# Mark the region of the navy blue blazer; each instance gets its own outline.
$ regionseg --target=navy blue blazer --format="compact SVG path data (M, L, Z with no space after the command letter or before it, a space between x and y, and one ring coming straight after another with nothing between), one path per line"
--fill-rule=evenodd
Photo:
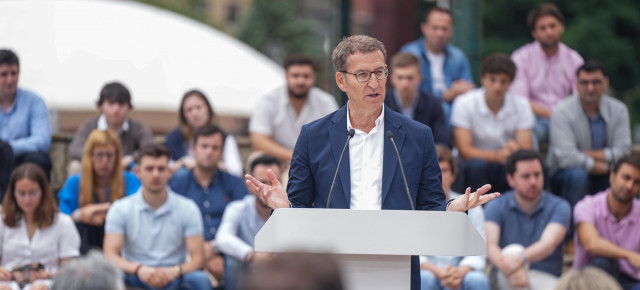
M347 105L340 109L318 120L303 126L294 149L289 175L288 190L289 199L293 207L326 207L327 199L340 154L347 139ZM430 128L422 124L409 119L384 106L385 112L384 131L392 131L400 153L415 208L419 210L444 210L446 201L444 192L441 185L441 174L434 143ZM397 157L392 144L386 137L384 141L382 188L382 209L406 210L411 208L408 200ZM349 150L347 146L333 193L331 203L331 208L349 208L351 199Z
M435 143L449 147L451 147L451 139L449 135L449 131L446 118L442 106L442 101L439 99L425 92L420 91L416 105L413 119L430 127L432 131ZM392 89L387 90L384 103L391 109L397 112L400 112L400 104L397 103L394 90Z
M340 155L347 138L347 105L340 109L318 120L303 126L294 149L290 170L287 191L292 207L310 207L325 208L330 188ZM414 205L417 210L445 210L446 198L441 183L441 174L431 130L425 125L407 118L384 106L384 131L391 130L394 135L402 160ZM386 137L384 137L382 187L382 209L405 210L411 209L393 145ZM332 196L331 208L349 208L351 199L349 150L347 146ZM420 289L419 266L418 257L412 256L412 289Z

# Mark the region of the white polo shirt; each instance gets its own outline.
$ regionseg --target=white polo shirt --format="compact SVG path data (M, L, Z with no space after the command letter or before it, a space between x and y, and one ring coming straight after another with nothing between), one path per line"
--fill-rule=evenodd
M503 147L509 139L515 139L515 133L519 130L532 129L534 122L534 116L530 105L526 99L507 93L502 107L496 116L489 108L484 97L485 88L478 88L470 91L456 98L453 104L451 119L452 126L470 130L472 134L473 142L474 147L484 150L497 150Z
M249 125L249 133L261 133L269 136L276 142L285 147L292 149L294 148L303 125L316 120L338 109L338 107L334 97L318 88L314 87L310 89L307 101L302 108L300 115L297 115L293 107L289 101L287 86L285 85L273 90L258 100L252 114Z

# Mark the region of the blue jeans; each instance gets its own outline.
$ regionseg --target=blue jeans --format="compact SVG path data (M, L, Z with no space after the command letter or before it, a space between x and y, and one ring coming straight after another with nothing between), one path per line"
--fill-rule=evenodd
M584 169L580 167L569 167L569 168L558 170L551 178L551 190L552 192L565 198L570 203L572 207L586 195L589 194L594 194L603 190L609 187L609 174L599 175L591 175Z
M536 117L533 129L532 127L533 149L537 152L539 152L539 144L544 143L549 143L549 134L550 120L546 118L542 117Z
M246 277L247 267L250 265L246 262L240 261L228 255L225 255L224 258L225 263L224 268L224 290L235 290L240 288L238 284L240 281L244 281L245 275Z
M184 275L184 276L173 281L166 286L160 289L171 290L203 290L212 289L208 275L202 271L194 271ZM143 282L135 275L129 274L124 274L124 281L126 286L147 289L156 289L147 284Z
M5 192L8 186L10 176L13 170L13 164L14 160L12 146L11 148L10 144L0 140L0 201L4 196Z
M491 192L499 192L503 193L510 189L506 179L504 165L497 163L490 163L481 159L469 159L464 164L464 169L466 181L465 187L471 187L472 192L478 188L486 184L491 184L492 186ZM463 195L464 191L459 193Z
M638 286L640 286L639 281L629 276L624 273L620 272L618 259L610 259L599 256L596 256L589 264L590 266L594 266L599 268L606 272L619 282L623 289L637 289Z
M488 278L484 273L480 271L475 270L470 272L469 272L464 276L463 280L459 289L464 290L489 290L489 282ZM420 270L421 284L421 290L437 290L444 289L441 284L440 280L430 271L426 270Z

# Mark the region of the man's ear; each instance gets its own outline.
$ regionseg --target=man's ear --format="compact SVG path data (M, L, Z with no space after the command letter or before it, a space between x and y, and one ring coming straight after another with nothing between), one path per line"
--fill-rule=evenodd
M346 81L345 74L340 72L336 72L335 76L337 85L340 89L341 91L346 92Z

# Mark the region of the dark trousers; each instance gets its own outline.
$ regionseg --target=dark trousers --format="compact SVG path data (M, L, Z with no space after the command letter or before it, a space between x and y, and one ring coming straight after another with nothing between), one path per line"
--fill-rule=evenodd
M588 265L597 267L601 269L606 272L619 282L623 289L628 290L634 289L635 285L636 287L640 281L633 278L625 274L620 272L618 259L610 259L602 257L595 257Z
M0 140L0 201L1 203L8 186L9 179L13 169L13 164L14 160L13 153L11 146L7 143Z

